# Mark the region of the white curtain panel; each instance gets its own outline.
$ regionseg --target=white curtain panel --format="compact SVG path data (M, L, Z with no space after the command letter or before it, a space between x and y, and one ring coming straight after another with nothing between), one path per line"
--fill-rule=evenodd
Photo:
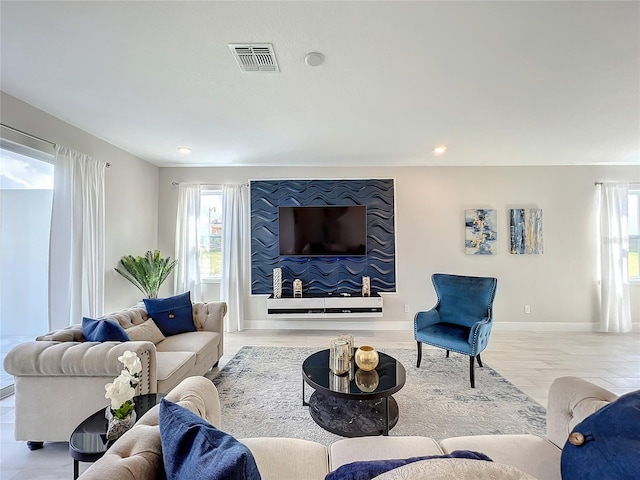
M177 263L174 273L174 295L190 291L192 302L202 302L202 293L200 271L199 226L201 189L199 184L179 184L176 226L175 255Z
M222 269L221 300L226 302L228 306L228 313L226 317L225 330L229 332L242 331L244 327L244 300L250 289L249 263L250 257L249 213L247 188L240 185L223 185L223 200Z
M632 328L630 309L630 298L628 278L628 252L629 248L628 227L628 184L610 183L603 183L600 187L598 208L599 220L600 276L601 294L600 330L604 332L629 332Z
M100 161L66 147L57 146L54 161L54 185L50 237L49 274L49 323L51 329L63 328L69 325L81 323L83 316L97 317L103 314L104 300L105 250L104 246L105 224L105 174L106 162Z

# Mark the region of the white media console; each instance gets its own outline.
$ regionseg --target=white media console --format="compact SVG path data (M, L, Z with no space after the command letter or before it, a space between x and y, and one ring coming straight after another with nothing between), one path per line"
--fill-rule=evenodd
M346 296L337 294L322 296L308 296L300 298L274 298L270 296L267 300L267 311L268 317L290 318L294 316L308 318L329 318L352 317L383 317L383 298L377 294L365 297L358 295Z

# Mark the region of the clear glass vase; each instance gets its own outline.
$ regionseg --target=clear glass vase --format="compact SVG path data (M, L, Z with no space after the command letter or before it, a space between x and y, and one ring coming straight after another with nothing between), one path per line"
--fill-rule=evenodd
M107 439L112 441L117 439L134 426L137 418L136 411L132 410L130 414L123 419L119 419L114 416L111 410L110 406L107 406L105 412L105 416L108 420L108 425L106 435Z
M349 346L346 340L335 339L337 340L331 340L330 345L329 367L335 375L343 375L350 371L350 363Z

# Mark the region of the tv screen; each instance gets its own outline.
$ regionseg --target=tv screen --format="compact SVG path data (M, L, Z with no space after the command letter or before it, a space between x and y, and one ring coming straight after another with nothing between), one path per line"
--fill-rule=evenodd
M279 245L279 255L285 256L366 256L367 234L366 206L357 205L355 206L318 206L278 207Z

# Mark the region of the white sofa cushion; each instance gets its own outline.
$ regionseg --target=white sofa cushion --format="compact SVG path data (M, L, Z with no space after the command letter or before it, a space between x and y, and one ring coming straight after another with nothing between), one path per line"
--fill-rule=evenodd
M157 362L157 374L158 392L164 393L169 392L184 379L187 374L194 366L196 362L196 356L193 352L184 351L180 352L156 352Z
M501 435L480 435L449 438L441 441L440 445L446 454L456 450L468 450L477 451L485 454L495 462L511 465L537 478L545 480L561 480L560 465L561 450L549 440L535 435L525 434L516 434L510 435L505 434Z
M196 365L206 365L206 368L201 372L203 373L214 364L217 359L217 353L219 344L221 340L221 336L218 332L200 331L195 332L187 332L177 335L167 337L161 342L156 345L157 352L194 352L196 356Z
M261 438L245 438L239 440L251 450L263 480L323 480L328 473L327 450L325 446L318 443L306 440L290 438L265 437Z

